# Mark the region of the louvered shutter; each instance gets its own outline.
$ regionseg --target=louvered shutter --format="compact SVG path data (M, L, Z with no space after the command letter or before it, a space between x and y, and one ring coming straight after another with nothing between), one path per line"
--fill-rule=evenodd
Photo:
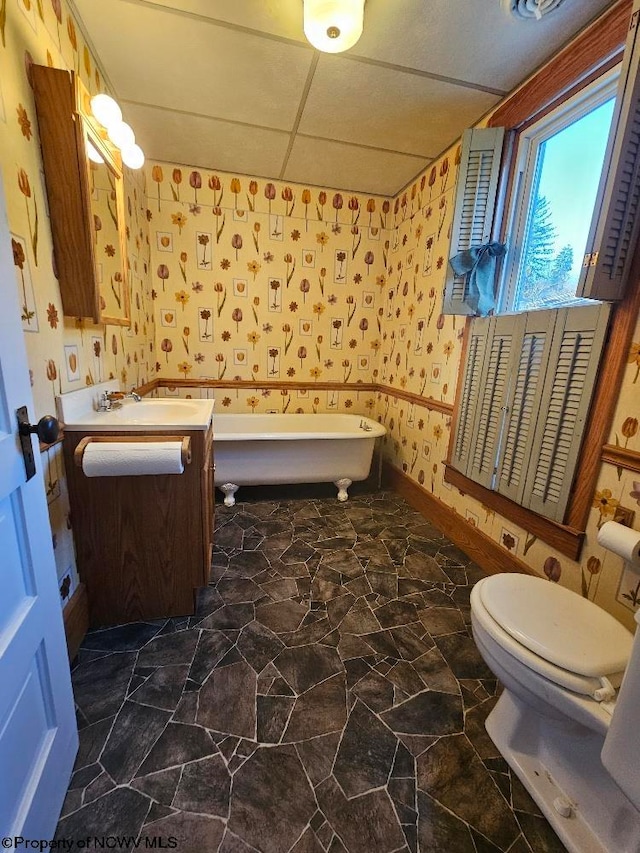
M515 348L510 388L506 403L507 412L504 426L495 487L498 492L518 503L522 502L528 466L532 457L532 447L537 420L541 415L540 405L557 314L555 310L529 312L524 317L524 331Z
M606 154L577 291L577 295L589 298L617 301L623 298L640 229L639 205L640 201L640 41L640 0L635 0L629 30Z
M499 179L501 158L504 135L504 128L476 128L465 130L462 139L461 161L458 174L450 251L450 258L469 248L480 246L490 241ZM448 264L443 310L443 314L476 314L477 304L475 299L470 298L467 284L468 276L456 276Z
M525 319L525 315L505 315L491 319L475 414L467 472L467 476L489 489L493 489L499 447L510 385L510 378L514 371L512 363L522 337Z
M560 522L563 518L570 493L607 328L610 306L604 304L596 306L560 310L556 319L537 425L534 436L522 503L534 511Z
M458 413L455 430L451 460L452 466L463 474L467 475L476 407L479 394L481 375L483 371L488 334L493 321L489 318L476 318L472 323L470 329L465 370L459 394Z

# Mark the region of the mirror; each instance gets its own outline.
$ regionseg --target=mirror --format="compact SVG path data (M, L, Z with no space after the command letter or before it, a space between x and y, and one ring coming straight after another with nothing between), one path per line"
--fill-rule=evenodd
M119 150L107 139L104 130L91 115L89 93L74 73L48 67L33 65L32 75L50 214L56 265L64 315L75 317L91 317L96 323L131 326L122 168Z
M126 270L127 264L123 199L122 176L113 160L108 146L95 135L90 125L85 123L85 144L89 198L89 220L93 236L93 248L96 286L98 290L100 321L106 324L129 325L130 309Z

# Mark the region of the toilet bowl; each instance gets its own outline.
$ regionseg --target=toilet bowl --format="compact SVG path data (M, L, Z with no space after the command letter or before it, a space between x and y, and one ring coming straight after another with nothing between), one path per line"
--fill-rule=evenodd
M640 642L608 613L575 593L540 578L514 574L500 574L480 580L471 591L471 612L473 637L484 660L505 687L485 726L495 744L534 798L570 852L577 853L640 853L640 749L637 722L640 718Z

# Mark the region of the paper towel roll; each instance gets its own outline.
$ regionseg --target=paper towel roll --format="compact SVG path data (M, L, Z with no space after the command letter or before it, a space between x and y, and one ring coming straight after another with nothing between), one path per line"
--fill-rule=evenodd
M132 442L92 442L87 445L82 456L82 470L87 477L161 475L162 474L182 474L184 470L182 459L182 446L180 441Z
M640 531L632 529L613 521L607 521L600 529L597 537L598 543L608 550L622 557L625 561L631 563L635 568L640 568Z

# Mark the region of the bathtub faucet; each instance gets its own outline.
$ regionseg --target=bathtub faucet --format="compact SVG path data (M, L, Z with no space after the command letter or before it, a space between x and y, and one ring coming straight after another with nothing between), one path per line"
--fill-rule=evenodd
M361 420L359 426L362 430L366 431L370 431L373 429L371 425L362 419Z

